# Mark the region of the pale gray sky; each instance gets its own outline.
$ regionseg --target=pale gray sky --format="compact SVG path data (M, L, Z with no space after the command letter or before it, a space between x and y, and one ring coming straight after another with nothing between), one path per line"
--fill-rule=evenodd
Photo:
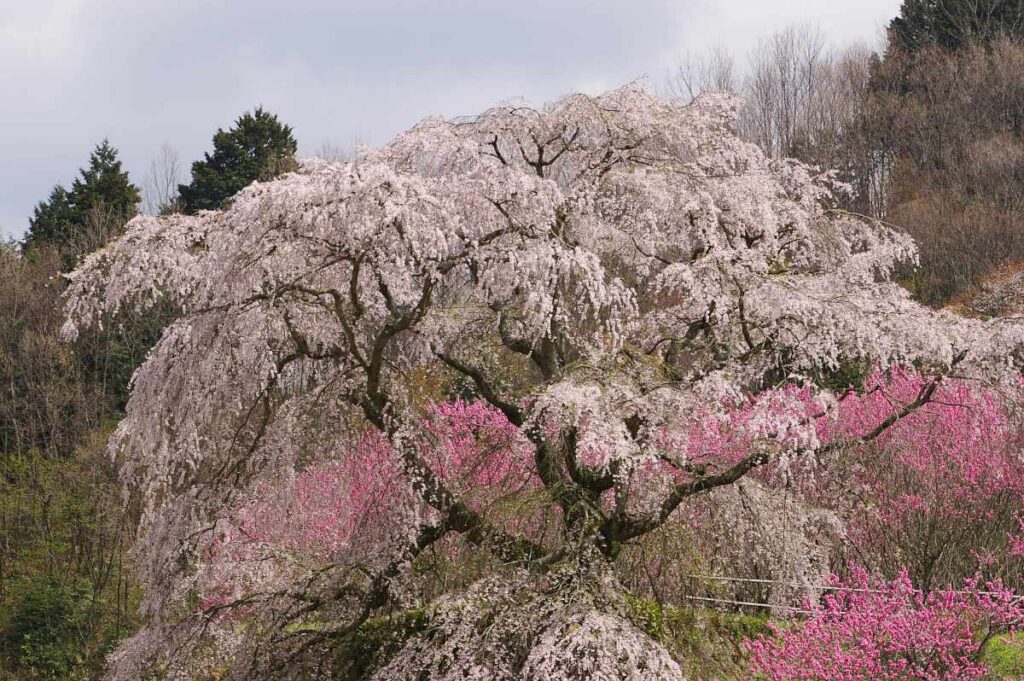
M69 184L95 144L105 136L118 148L135 183L141 185L151 160L165 142L177 150L185 167L209 148L214 129L229 126L240 113L261 104L292 125L304 156L326 144L379 143L427 115L466 115L515 96L540 102L573 90L600 91L646 75L657 85L680 56L722 46L742 58L763 38L794 23L815 24L832 43L840 45L860 40L874 44L886 23L898 12L898 0L201 0L0 0L0 237L22 235L33 207L56 183Z

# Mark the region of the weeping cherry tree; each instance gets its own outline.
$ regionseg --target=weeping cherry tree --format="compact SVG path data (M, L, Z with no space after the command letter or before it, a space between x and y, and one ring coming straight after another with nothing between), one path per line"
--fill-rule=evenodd
M680 678L678 661L624 617L624 590L614 568L620 552L671 521L690 500L769 467L780 470L844 446L869 441L928 401L948 376L1014 392L1022 328L1011 320L973 321L921 306L889 278L896 265L916 258L912 240L888 226L835 210L833 177L792 160L773 161L734 134L739 102L728 95L703 95L691 104L656 97L635 83L598 96L571 95L538 109L506 104L465 120L428 119L350 163L307 162L294 174L246 188L226 210L134 219L122 238L89 257L70 277L65 335L165 299L181 310L136 375L127 413L111 442L128 491L145 509L136 554L147 626L112 655L112 678L198 678L215 670L225 678L314 678L331 674L332 651L384 608L427 605L434 635L415 637L376 671L377 679L486 679ZM242 527L258 554L217 569L246 509L285 528L296 506L278 493L329 464L350 472L314 487L325 501L336 478L345 507L327 514L324 523L350 512L348 535L314 557ZM830 435L829 414L858 389L858 376L911 366L922 375L921 388L851 437ZM454 541L488 556L492 569L471 585L429 598L412 593L413 566L426 552ZM459 435L462 455L452 458L453 399L457 394L487 414ZM742 432L743 451L719 457L707 424ZM498 449L508 461L500 475L482 474ZM359 506L355 478L374 499ZM480 444L500 430L502 443Z

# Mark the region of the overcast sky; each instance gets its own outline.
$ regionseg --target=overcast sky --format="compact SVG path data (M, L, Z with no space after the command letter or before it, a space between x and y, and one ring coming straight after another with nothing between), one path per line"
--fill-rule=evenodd
M150 163L164 143L177 150L185 166L208 149L215 129L228 126L244 111L261 104L293 126L303 155L311 155L325 144L380 143L429 114L467 115L514 96L540 102L573 90L595 92L645 76L658 86L681 55L723 46L742 59L762 38L795 22L816 25L836 46L860 40L874 44L888 20L898 12L898 0L310 0L0 0L0 236L21 236L35 203L47 196L54 183L69 184L97 142L106 136L117 147L136 184L142 185Z

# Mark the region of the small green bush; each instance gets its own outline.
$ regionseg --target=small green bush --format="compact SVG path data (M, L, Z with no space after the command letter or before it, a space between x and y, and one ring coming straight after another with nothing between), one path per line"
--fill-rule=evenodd
M341 643L335 654L334 678L357 681L368 678L379 665L392 657L412 636L425 630L428 624L427 611L420 609L412 609L394 613L388 616L369 619Z
M742 645L743 641L771 632L768 616L721 612L685 606L666 605L640 598L626 597L630 608L630 619L645 632L665 645L683 666L689 678L746 679L747 654Z
M46 581L29 586L16 602L8 622L0 634L0 649L9 660L21 670L30 673L34 678L50 680L67 679L73 670L84 661L86 641L83 632L91 598L84 588Z

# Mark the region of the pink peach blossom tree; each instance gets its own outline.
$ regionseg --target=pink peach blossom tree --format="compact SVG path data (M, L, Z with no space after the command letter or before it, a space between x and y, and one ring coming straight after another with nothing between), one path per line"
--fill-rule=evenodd
M998 393L956 378L947 380L935 391L930 402L898 422L871 443L830 454L818 474L796 476L805 500L836 512L846 525L846 560L872 567L892 578L905 569L917 586L926 590L982 574L989 578L1000 577L1019 590L1021 561L1014 557L1013 540L1018 528L1015 519L1024 505L1024 460L1021 456L1021 427L1013 406ZM892 406L918 395L929 379L911 370L869 377L862 395L843 401L829 427L838 433L858 433L892 411Z
M1024 623L1024 602L998 582L982 584L970 579L958 590L947 588L925 594L914 587L905 572L890 582L871 578L864 569L855 569L850 579L834 582L834 591L823 598L823 604L808 604L812 609L807 621L756 639L749 645L754 677L768 681L810 681L820 679L888 681L968 681L989 678L989 670L980 660L980 652L995 635L1019 630Z

